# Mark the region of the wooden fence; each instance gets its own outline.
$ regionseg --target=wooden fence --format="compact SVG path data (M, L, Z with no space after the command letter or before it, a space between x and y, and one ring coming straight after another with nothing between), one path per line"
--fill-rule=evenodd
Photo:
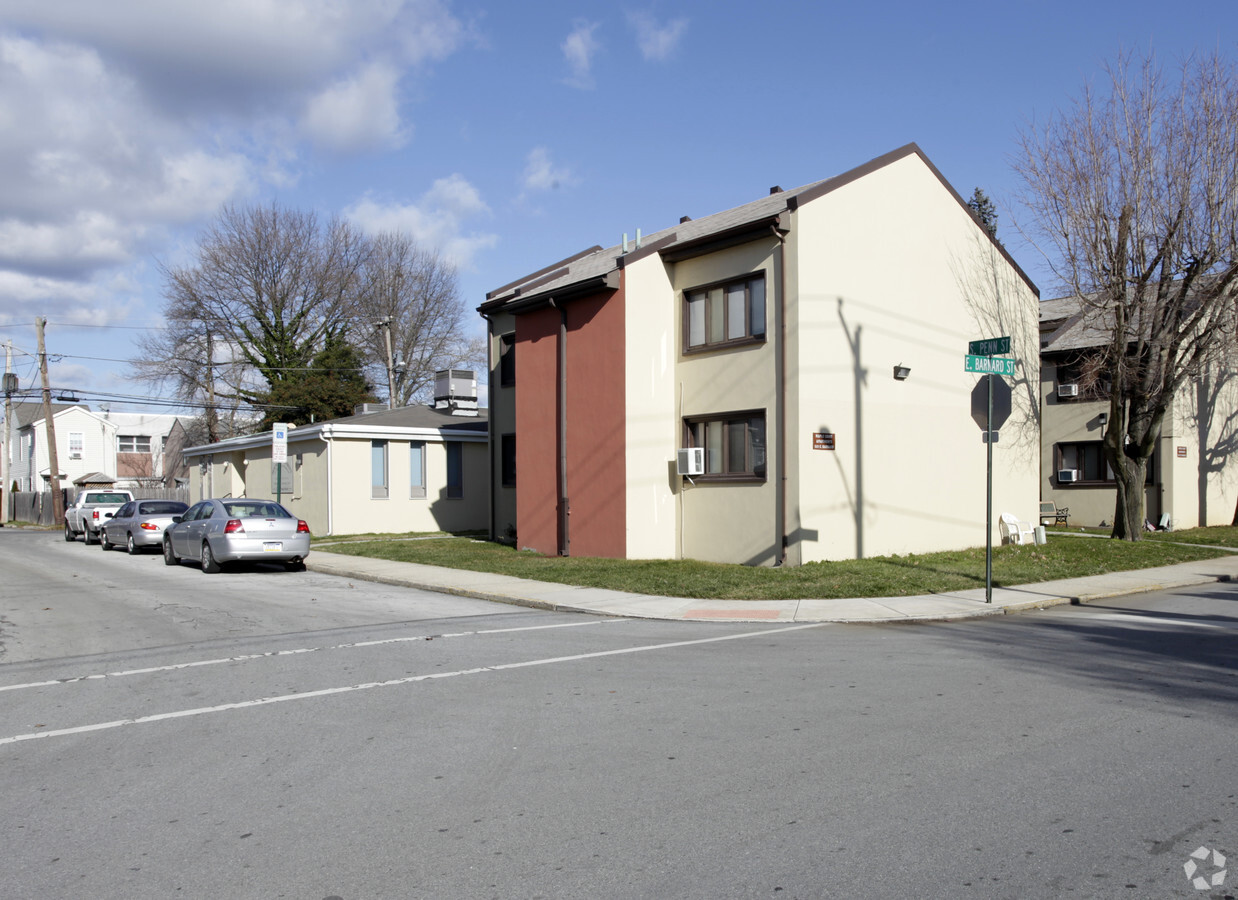
M8 521L49 526L55 525L53 495L51 491L43 492L25 492L7 493L3 500L8 506ZM189 492L187 487L180 488L135 488L130 490L135 499L163 499L189 502ZM72 502L74 492L68 489L62 489L65 499L66 509Z

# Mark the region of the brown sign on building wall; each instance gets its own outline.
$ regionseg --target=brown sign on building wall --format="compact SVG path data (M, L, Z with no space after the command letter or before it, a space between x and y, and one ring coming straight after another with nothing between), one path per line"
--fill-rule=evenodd
M818 450L835 450L835 433L813 433L813 449Z

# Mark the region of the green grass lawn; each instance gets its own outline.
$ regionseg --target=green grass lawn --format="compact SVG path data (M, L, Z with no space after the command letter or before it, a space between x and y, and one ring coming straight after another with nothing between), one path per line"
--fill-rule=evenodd
M777 599L875 597L937 593L985 586L985 548L960 551L808 564L800 567L770 568L680 560L619 560L579 557L545 557L476 538L438 535L375 535L316 540L315 545L330 552L503 574L550 582L667 596L728 599ZM1147 536L1152 539L1134 542L1056 535L1051 531L1047 545L994 547L993 584L999 587L1151 567L1225 555L1224 551L1170 542L1180 541L1238 548L1238 528L1214 528Z

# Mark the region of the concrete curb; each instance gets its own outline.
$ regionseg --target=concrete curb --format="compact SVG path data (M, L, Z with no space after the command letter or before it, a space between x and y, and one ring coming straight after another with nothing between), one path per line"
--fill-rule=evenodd
M886 624L953 622L1069 605L1087 604L1117 597L1190 586L1238 580L1238 555L1138 570L993 590L993 603L985 604L983 588L954 593L900 597L817 600L739 601L660 597L542 582L501 575L343 555L317 550L307 558L307 569L320 573L547 611L657 620L765 623Z

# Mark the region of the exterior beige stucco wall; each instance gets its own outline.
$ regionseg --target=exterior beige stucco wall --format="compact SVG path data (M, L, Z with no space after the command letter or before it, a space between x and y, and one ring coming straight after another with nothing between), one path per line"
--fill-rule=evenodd
M395 439L388 441L388 498L371 498L371 440L336 440L332 441L332 534L342 535L375 532L406 532L484 530L487 526L488 457L485 439L462 442L464 497L450 500L446 497L447 455L445 442L427 441L425 445L426 497L410 497L410 441Z
M680 542L684 558L769 566L781 557L780 523L777 516L777 335L772 311L777 308L779 284L773 260L778 241L772 237L674 263L672 281L675 292L671 316L674 328L672 347L678 359L676 370L680 414L672 417L682 441L682 419L703 416L716 416L753 411L765 415L767 473L764 481L684 483L679 496L682 520ZM765 273L766 341L738 347L686 354L682 353L682 304L685 290L755 273Z
M626 554L632 559L677 558L678 506L677 497L682 479L676 475L676 457L681 438L677 405L676 360L679 353L677 315L679 301L671 285L666 266L655 253L624 266L626 308L625 327L626 356L624 401L626 421Z
M803 529L803 561L925 552L985 544L986 447L971 414L971 394L980 377L963 371L969 341L1010 335L1018 368L1012 383L1014 411L994 449L994 542L998 541L997 516L1004 511L1033 522L1038 508L1038 409L1039 361L1037 299L1033 290L994 248L956 198L917 156L906 157L801 207L796 218L799 293L791 326L798 342L797 431L790 438L800 446L798 513ZM812 450L814 433L834 434L834 450ZM901 382L892 376L895 365L910 367L910 376Z

